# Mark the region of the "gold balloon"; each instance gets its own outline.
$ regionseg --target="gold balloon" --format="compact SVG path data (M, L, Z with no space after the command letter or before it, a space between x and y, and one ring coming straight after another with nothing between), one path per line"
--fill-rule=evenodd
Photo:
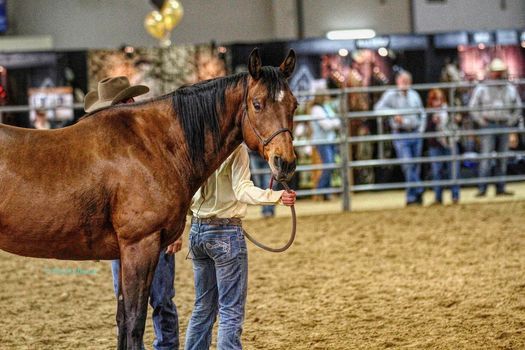
M184 13L182 5L179 1L175 0L166 0L161 10L161 13L164 19L163 20L167 31L171 31L172 29L176 27L182 18Z
M155 10L147 14L145 18L144 23L145 28L149 34L155 38L160 39L164 38L168 31L167 30L165 25L163 16L160 12Z

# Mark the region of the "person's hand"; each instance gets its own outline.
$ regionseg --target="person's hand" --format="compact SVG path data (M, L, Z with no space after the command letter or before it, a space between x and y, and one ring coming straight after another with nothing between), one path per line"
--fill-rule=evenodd
M432 117L432 121L435 125L439 125L441 121L439 115L434 114Z
M292 190L290 192L286 191L284 191L281 197L281 200L283 204L287 206L291 206L295 204L296 198L296 192Z
M394 118L395 123L399 124L400 125L402 124L403 120L402 116L400 115L396 115Z
M182 238L179 238L173 243L168 246L166 250L166 254L170 254L168 255L174 254L182 249Z

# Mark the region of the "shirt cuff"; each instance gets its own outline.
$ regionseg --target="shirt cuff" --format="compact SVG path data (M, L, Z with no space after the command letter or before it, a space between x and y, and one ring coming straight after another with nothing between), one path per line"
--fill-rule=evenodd
M273 200L274 198L274 203L277 204L282 205L282 195L284 191L285 190L279 190L277 191L271 190L271 195L270 195Z

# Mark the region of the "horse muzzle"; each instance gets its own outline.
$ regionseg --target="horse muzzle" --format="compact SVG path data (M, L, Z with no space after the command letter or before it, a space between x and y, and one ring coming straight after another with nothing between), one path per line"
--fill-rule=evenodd
M281 182L286 182L290 181L296 169L296 160L288 161L284 160L281 156L274 156L270 162L270 167L272 171L272 175L276 181Z

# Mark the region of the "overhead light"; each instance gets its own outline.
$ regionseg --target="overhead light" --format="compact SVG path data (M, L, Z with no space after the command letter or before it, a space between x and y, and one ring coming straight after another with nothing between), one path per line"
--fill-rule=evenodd
M525 48L525 40L521 42L521 47L524 48Z
M369 39L374 38L376 34L374 30L370 29L354 29L350 30L340 30L330 31L325 35L330 40L348 40L365 39Z
M344 48L340 48L342 49L339 49L338 54L343 57L346 57L349 53L350 52L346 49Z

